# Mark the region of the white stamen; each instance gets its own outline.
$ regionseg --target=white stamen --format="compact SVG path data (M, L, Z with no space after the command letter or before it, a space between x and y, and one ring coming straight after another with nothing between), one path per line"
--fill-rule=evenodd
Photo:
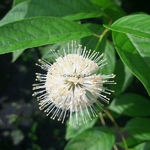
M99 98L105 102L109 104L109 99L104 94L110 95L113 91L108 89L104 87L104 84L115 84L115 81L108 81L116 76L112 74L106 75L96 74L102 66L106 65L106 59L102 60L103 54L99 56L99 52L93 51L91 50L87 51L85 46L83 49L81 45L77 46L75 41L70 44L72 45L68 44L67 50L63 48L63 55L53 50L52 52L56 59L52 65L49 61L39 59L39 64L35 64L48 72L45 74L36 73L36 80L41 82L37 84L33 84L33 90L36 90L33 95L34 96L38 95L37 100L39 101L40 109L47 113L47 116L51 114L52 119L58 118L57 120L63 123L65 119L69 113L70 124L74 125L75 123L80 125L82 123L87 123L88 119L92 120L93 117L96 117L99 112L99 108L103 110L102 105L99 101ZM75 116L75 120L73 120L73 113ZM81 119L78 118L81 117Z

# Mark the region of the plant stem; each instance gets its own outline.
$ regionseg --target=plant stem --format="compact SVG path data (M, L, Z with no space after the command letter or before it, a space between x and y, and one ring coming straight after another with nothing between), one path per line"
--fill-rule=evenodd
M104 121L103 115L100 111L99 115L101 122L103 126L106 126L105 119Z
M115 143L113 147L115 149L113 150L118 150L117 146L116 145Z
M96 52L103 38L109 30L107 29L105 29L102 33L101 35L94 34L94 36L99 38L99 40L95 48Z
M124 136L120 130L119 126L118 125L115 120L109 112L108 110L105 110L105 112L114 125L115 127L118 131L124 144L125 150L128 150L128 147Z
M106 124L102 113L100 111L99 115L101 122L103 126L106 126ZM118 150L117 145L115 143L113 147L115 149L113 150Z
M94 34L92 35L99 38L99 40L95 48L95 50L97 50L103 38L109 30L107 29L105 29L102 33L101 35ZM109 19L110 20L108 25L111 25L112 23L112 21L110 17L105 14L105 17Z

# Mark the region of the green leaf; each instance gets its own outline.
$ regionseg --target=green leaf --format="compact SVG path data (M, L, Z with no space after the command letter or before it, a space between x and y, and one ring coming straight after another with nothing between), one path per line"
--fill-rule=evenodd
M81 43L84 47L85 45L88 50L90 50L88 49L95 50L97 44L99 40L100 39L94 36L88 36L90 37L86 37L81 40ZM84 26L94 33L99 35L102 34L103 30L104 32L104 27L100 25L96 24L87 23L85 24L84 25ZM101 52L99 53L103 53L99 50L102 50L100 49L96 50ZM102 45L104 45L103 48L104 49L105 48L105 44Z
M69 125L69 122L67 126L66 137L67 140L76 136L87 129L92 128L90 127L94 127L92 126L96 123L97 119L98 118L95 118L91 120L87 123L80 125L73 125L75 126Z
M62 17L69 20L75 20L89 18L93 18L102 16L103 12L102 14L101 8L96 5L90 1L80 0L71 1L69 0L33 0L31 1L30 1L27 14L26 17L35 16L49 16L58 17Z
M101 127L94 127L94 128L86 130L80 134L75 137L76 138L71 139L67 145L66 144L65 150L78 150L76 149L81 150L111 150L113 146L115 139L115 137L113 131L107 128Z
M0 26L4 25L4 24L20 20L24 18L26 14L28 6L28 2L24 2L22 3L21 3L11 9L7 14L0 22Z
M70 1L59 1L51 0L53 1L46 0L43 2L42 0L30 1L30 5L27 0L15 0L13 6L14 4L14 6L6 16L0 21L0 25L3 25L7 23L12 22L23 19L24 18L36 16L54 16L59 17L57 16L63 17L67 19L73 20L76 19L87 18L94 17L98 16L98 17L102 15L102 13L99 7L89 1L90 2L74 1L70 3L74 3L73 6L71 5L73 7L72 9L69 5ZM13 61L17 59L16 58L22 53L19 54L17 51L17 53L13 52L16 54L13 54ZM52 7L51 10L49 6L50 6ZM56 3L59 5L56 5L54 4ZM55 13L53 12L56 10L57 10ZM62 13L62 9L63 11L65 13ZM55 8L53 6L55 5ZM67 5L68 2L68 7ZM29 9L28 7L29 4ZM54 10L52 9L54 8ZM71 17L70 15L71 13ZM19 51L21 52L21 50ZM16 5L18 6L15 6ZM43 9L44 8L46 9Z
M15 62L18 58L23 52L25 50L19 50L15 51L11 54L13 54L12 58L12 62Z
M150 16L145 14L137 14L135 15L131 15L124 17L121 18L116 21L110 26L104 26L107 28L114 31L126 34L132 35L137 37L146 38L150 39L150 32L149 28L150 22Z
M55 50L55 53L59 54L58 55L62 54L63 56L64 52L65 51L63 50L68 48L68 44L67 46L66 42L57 42L59 43L52 44L45 46L39 47L39 49L42 55L42 59L43 58L51 62L54 62L55 60L55 56L52 52L51 50ZM81 39L80 39L76 40L75 40L77 45L82 44L80 43ZM70 43L71 45L71 42Z
M28 3L29 2L25 2L21 3L22 1L26 1L24 0L15 0L13 6L14 6L0 22L0 26L4 25L4 24L20 20L24 18L27 11ZM12 61L12 62L16 61L17 58L21 55L24 50L20 50L13 52ZM18 6L15 7L15 5L16 5Z
M21 3L28 1L29 0L13 0L13 7Z
M116 49L120 57L125 64L130 70L143 84L147 90L150 95L150 80L149 75L150 77L150 71L149 73L150 67L148 61L150 58L149 50L148 49L150 41L150 40L146 39L139 38L127 35L121 33L113 32L113 39L116 46ZM142 56L143 52L144 53L145 56ZM143 48L142 46L143 44Z
M145 142L140 144L136 146L135 146L133 150L149 150L150 148L150 142Z
M100 7L104 9L104 13L108 15L106 16L110 16L108 17L112 19L110 20L115 20L125 15L125 13L122 8L118 6L114 1L115 0L91 0L96 4L100 6Z
M110 85L110 89L113 89L115 92L114 91L113 95L118 95L125 91L126 89L130 84L133 78L133 75L129 69L123 64L121 60L118 60L116 63L116 65L114 73L116 75L115 79L114 79L117 84L114 84Z
M127 123L125 127L125 130L129 132L134 138L141 140L150 140L150 119L148 118L134 118L129 121Z
M105 46L103 59L106 59L107 65L106 65L101 68L100 69L100 73L105 74L112 74L114 72L116 61L114 48L112 44L108 41L106 41L106 45Z
M118 7L116 3L115 4L114 0L92 0L93 2L99 5L103 8L107 8L116 9L114 10L118 9Z
M129 148L135 147L133 146L137 145L143 141L141 140L133 138L135 137L129 136L131 137L126 138L126 142L128 147ZM122 141L123 142L119 142L116 144L122 147L122 148L126 148L124 146L124 142ZM133 149L130 149L131 150Z
M55 50L57 52L56 50L59 50L60 52L60 48L63 44L63 42L58 42L60 43L56 43L52 45L48 45L44 47L42 46L43 47L39 47L40 53L41 51L42 58L47 60L50 61L54 61L55 57L53 53L52 54L51 50Z
M127 93L129 94L123 94L114 99L111 103L109 107L109 109L119 114L130 116L149 116L150 114L150 102L145 98L139 95L131 93Z
M55 53L59 54L58 55L62 54L63 56L64 52L65 51L63 50L68 48L68 44L67 46L66 42L60 42L53 44L49 45L42 47L44 46L40 47L39 48L42 55L42 59L43 58L51 62L51 61L54 62L55 60L55 56L52 52L51 50L55 50ZM77 46L81 44L80 43L81 39L77 39L79 40L75 40L77 45ZM72 42L73 41L70 41L70 45Z
M49 44L57 42L72 40L79 38L85 37L93 34L92 33L92 32L83 26L71 21L63 19L52 17L34 17L36 18L31 18L11 23L5 25L0 27L0 45L1 49L0 50L0 54L2 54L18 50L23 49L40 46Z
M150 96L150 71L150 53L149 49L150 37L150 32L149 28L150 24L150 15L141 14L139 15L133 15L125 17L122 18L116 21L109 29L113 30L113 40L116 47L116 49L120 57L125 64L130 70L143 84L147 90Z
M0 25L10 22L19 20L25 18L33 17L38 16L45 16L62 17L69 20L85 19L86 18L99 17L103 15L103 14L100 7L96 5L89 1L79 0L73 1L67 0L50 0L52 1L46 0L34 0L30 1L24 0L16 0L14 3L15 6L11 9L5 17L0 21Z

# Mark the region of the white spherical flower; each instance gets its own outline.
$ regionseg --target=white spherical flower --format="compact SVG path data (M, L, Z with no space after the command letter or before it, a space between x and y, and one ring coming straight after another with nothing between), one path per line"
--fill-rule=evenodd
M101 103L99 102L99 98L109 104L109 99L103 94L110 94L112 91L103 86L106 84L111 84L115 82L107 80L111 78L114 78L114 74L108 75L97 74L99 68L105 65L105 60L101 59L103 55L99 55L99 52L91 51L92 50L87 51L85 47L83 50L81 45L77 46L75 41L70 46L68 43L68 48L63 50L63 55L55 53L55 51L52 51L56 58L56 61L52 64L44 60L39 60L40 65L36 64L43 69L47 71L47 74L36 73L36 80L42 82L37 84L33 84L33 90L36 90L32 96L37 96L38 102L39 100L40 109L45 111L49 116L51 113L51 118L54 119L56 118L63 123L66 116L69 116L70 120L70 124L74 124L74 122L81 124L81 120L83 122L87 122L88 118L91 119L97 115L99 111L98 107L102 108L101 107ZM75 116L75 122L72 118L73 113ZM80 117L83 119L78 118Z

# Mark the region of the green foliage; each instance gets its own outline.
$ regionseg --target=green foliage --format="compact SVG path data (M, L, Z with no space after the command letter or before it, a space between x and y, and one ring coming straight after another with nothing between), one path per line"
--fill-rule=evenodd
M111 129L102 127L93 127L95 128L85 130L85 131L78 135L74 138L71 140L70 140L65 149L66 150L74 150L78 149L87 150L93 150L100 149L111 150L113 146L115 139L113 131Z
M91 31L79 25L78 24L64 19L51 17L37 17L33 18L30 18L7 24L1 27L0 30L1 35L0 40L1 41L0 45L1 47L0 54L2 54L22 49L30 48L38 46L46 45L47 44L51 44L55 42L65 41L72 40L78 38L80 38L91 35L92 33Z
M132 135L130 136L132 136L137 139L144 140L142 141L150 140L150 129L149 131L150 122L149 118L137 118L137 117L132 119L126 124L125 129L126 130Z
M113 32L113 40L117 51L119 55L122 60L135 76L143 83L149 94L150 94L150 77L149 79L150 74L149 69L150 71L150 52L148 48L149 47L150 39L150 33L149 29L150 23L150 19L149 15L143 14L139 14L137 15L133 15L124 17L116 21L110 28Z
M92 0L95 4L99 5L103 10L104 13L114 21L125 15L125 13L122 8L118 6L119 4L120 3L116 3L115 0Z
M12 62L15 62L19 56L23 53L24 49L23 50L19 50L15 51L12 53L13 56L12 59L13 57Z
M18 5L13 7L8 13L0 22L0 26L1 26L7 23L17 21L23 19L24 19L25 16L28 8L28 2L24 2L19 4Z
M143 143L142 143L134 147L133 150L146 150L150 149L150 142L145 142Z
M117 60L114 72L115 76L116 74L115 81L115 82L118 84L109 86L115 91L114 94L114 95L118 95L125 91L128 86L129 86L132 81L133 77L133 75L127 67L123 64L121 60Z
M88 50L94 50L100 53L104 53L103 59L106 59L107 64L100 68L99 72L104 75L111 74L116 74L115 80L116 84L109 85L109 89L115 92L110 97L112 100L104 112L99 114L100 119L96 118L90 120L87 124L70 126L68 122L61 128L62 124L57 128L53 122L49 122L34 110L27 118L16 113L26 110L23 114L28 113L28 109L22 106L14 111L1 117L0 124L5 129L5 122L7 119L6 131L3 132L2 139L9 138L15 146L6 147L10 144L0 145L0 149L14 149L28 137L31 145L26 147L26 150L32 149L37 150L47 149L52 150L62 149L69 150L115 150L119 149L146 150L150 150L150 100L148 94L150 95L150 16L144 12L133 12L129 16L124 12L128 11L123 6L122 0L73 0L14 0L11 9L0 21L0 54L12 53L12 62L21 63L16 61L19 57L22 65L15 68L20 68L21 73L17 75L17 81L21 80L20 90L26 81L31 83L32 74L34 62L40 57L50 61L54 59L51 49L62 51L64 43L75 40ZM1 80L6 76L8 82L0 87L0 91L4 92L7 84L13 80L6 70L6 75L1 71L0 76ZM34 121L30 125L28 131L20 127L26 119ZM43 125L47 124L49 130L46 132L43 131ZM57 148L54 147L50 140L57 141ZM60 130L63 130L66 129L66 135L62 134L60 137ZM31 88L26 87L27 91L23 93L30 93L31 97ZM34 105L33 98L30 99L30 106ZM25 63L30 64L27 68L23 68ZM19 79L20 74L28 77ZM5 105L2 108L2 114L4 113ZM44 145L40 145L40 141L44 141ZM9 96L7 93L2 99ZM9 132L7 128L11 126ZM66 143L61 142L66 139ZM44 147L45 143L49 146ZM2 61L2 65L6 61ZM62 135L64 138L62 141Z
M100 8L101 7L99 7L90 1L80 0L73 1L67 0L54 0L48 1L50 0L44 0L44 2L40 0L33 0L29 2L28 10L26 15L27 17L40 16L46 16L61 17L65 18L69 20L76 20L88 18L98 17L102 16L102 12ZM45 9L41 9L41 7L43 8Z
M66 137L67 140L74 137L79 134L85 130L90 128L94 126L94 125L97 120L97 118L95 118L91 121L90 121L83 126L84 125L76 125L72 126L68 124L67 126Z
M13 7L17 5L26 1L29 1L27 0L14 0L13 3Z
M125 93L127 94L123 94L115 98L112 102L109 107L109 109L119 114L127 115L128 116L149 116L150 114L150 102L145 98L137 94L129 93Z
M104 53L104 54L103 58L106 59L108 64L112 64L110 65L106 65L106 66L101 68L100 71L102 74L110 74L114 73L114 71L116 63L115 53L114 48L112 44L113 43L111 43L108 41L106 41L106 42L103 53Z

